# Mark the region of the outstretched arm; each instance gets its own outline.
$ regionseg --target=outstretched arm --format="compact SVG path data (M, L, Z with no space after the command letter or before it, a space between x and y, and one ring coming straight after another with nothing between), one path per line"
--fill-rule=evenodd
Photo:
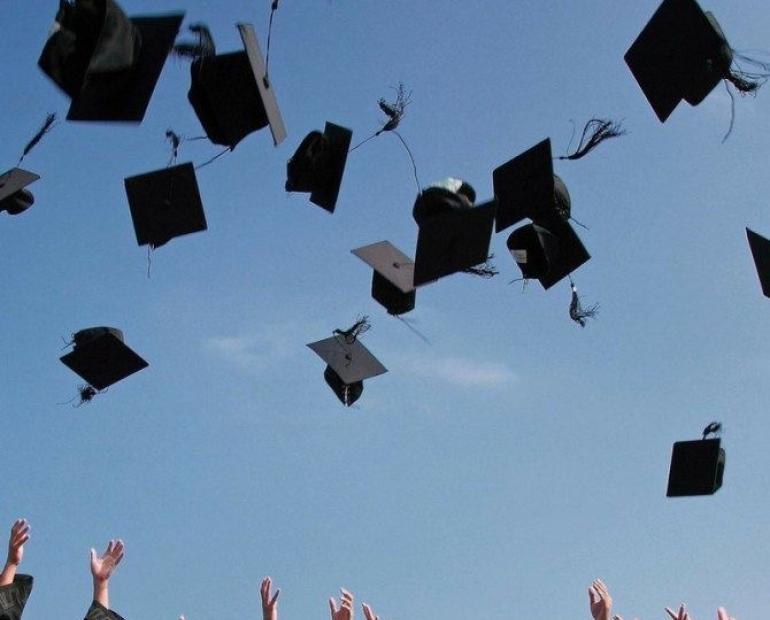
M592 583L588 590L590 610L594 620L609 620L612 606L612 599L608 591L606 586L600 579L596 579Z
M114 570L123 558L124 552L124 546L123 541L119 540L110 540L105 551L102 555L97 556L95 549L90 549L90 566L93 579L93 600L107 609L109 609L109 580Z
M271 597L270 589L271 589L271 577L266 577L261 581L260 591L263 615L263 620L277 620L277 600L281 590L276 590L274 595Z
M0 586L6 586L12 584L16 575L16 571L23 558L24 545L29 539L30 526L25 519L17 519L12 526L8 546L8 553L5 566L0 576Z
M333 597L329 599L329 603L331 615L331 620L353 620L354 615L353 604L354 602L353 595L342 587L340 590L341 596L339 608L336 601Z

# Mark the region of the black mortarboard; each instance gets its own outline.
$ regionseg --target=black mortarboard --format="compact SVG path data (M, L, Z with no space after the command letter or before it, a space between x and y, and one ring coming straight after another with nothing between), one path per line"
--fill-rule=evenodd
M96 601L92 601L91 605L86 613L85 620L124 620L123 617L113 610L105 607Z
M60 358L63 363L81 377L91 386L97 390L102 390L134 373L147 367L148 363L140 357L124 343L122 331L116 328L104 327L96 327L82 330L74 334L73 339L74 346L73 351Z
M770 241L750 229L746 228L746 232L748 241L758 275L763 293L766 297L770 297Z
M363 390L363 381L387 372L386 368L369 351L360 341L354 338L352 342L344 335L336 335L329 338L308 345L327 365L324 375L327 383L333 390L340 400L347 406L351 405L360 395Z
M0 620L20 620L22 616L23 610L30 595L33 587L33 576L22 574L16 574L12 583L4 586L0 586Z
M500 232L526 218L545 224L554 219L570 219L570 198L565 183L554 173L550 139L546 139L495 169L493 173L494 192L499 204L496 217L496 232Z
M382 241L350 251L373 268L372 293L373 299L385 307L388 312L393 315L401 315L414 309L416 301L416 290L413 283L414 275L414 262L388 241Z
M237 24L244 47L243 51L197 58L191 65L191 86L188 97L208 137L212 142L233 148L244 138L251 133L269 125L275 146L279 144L286 138L286 132L274 93L266 74L266 68L253 27L249 24Z
M328 211L334 213L352 136L351 130L326 121L324 133L313 131L305 137L287 164L287 178L285 186L286 191L311 192L310 201Z
M515 230L508 238L507 245L525 278L536 278L546 290L568 275L590 259L590 255L569 223L562 220L555 219L549 223L547 228L536 224L529 224Z
M725 451L720 446L720 438L713 438L690 441L674 442L670 468L667 493L668 497L703 495L712 495L722 486L725 463Z
M729 76L732 59L732 52L720 27L711 14L703 11L695 0L664 0L625 55L625 60L639 85L661 122L665 121L683 98L692 105L700 103L721 80Z
M74 4L61 0L54 26L38 62L40 67L72 100L67 120L94 121L120 121L141 122L168 54L174 42L184 15L183 13L128 18L114 0L75 0Z
M159 247L171 239L182 235L207 230L207 225L193 165L186 163L128 178L124 182L138 244Z
M419 226L414 272L414 285L419 286L486 262L489 256L489 248L497 203L495 199L477 206L448 210L444 213L425 218Z
M14 168L0 175L0 212L5 211L12 215L19 214L31 206L34 202L34 196L25 188L40 178L37 174L25 170L20 168Z

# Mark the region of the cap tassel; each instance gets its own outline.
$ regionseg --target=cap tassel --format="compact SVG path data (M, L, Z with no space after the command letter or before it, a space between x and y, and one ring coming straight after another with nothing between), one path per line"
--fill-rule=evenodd
M490 262L494 257L494 252L487 257L486 262L462 270L462 272L484 278L489 279L499 274L499 272L495 265Z
M412 91L407 92L403 83L399 83L398 87L392 87L396 92L396 98L394 102L389 102L384 98L378 99L378 105L380 109L388 118L383 123L380 129L370 136L350 149L350 152L354 151L365 143L385 132L395 130L399 125L405 113L405 109L411 102Z
M179 134L176 134L173 130L169 129L164 133L171 146L171 155L167 167L169 167L176 163L179 148L183 139Z
M278 8L279 0L273 0L271 5L271 9L269 19L267 43L266 51L265 68L265 77L264 79L266 83L269 83L269 64L271 43L271 39L273 22L274 14Z
M715 421L709 424L703 431L703 439L705 440L709 435L718 433L722 430L722 426L720 422Z
M356 321L350 329L344 330L337 329L333 330L333 334L343 336L345 343L351 345L355 343L359 336L369 330L371 326L368 315L365 315Z
M194 60L201 58L216 56L216 48L210 31L206 25L201 23L190 24L188 29L199 37L197 42L184 41L174 45L171 51L176 56L182 58L188 58Z
M770 63L763 62L732 50L733 56L733 63L725 78L726 88L731 100L731 115L728 130L722 140L722 144L728 139L733 130L735 118L735 97L729 86L731 83L741 95L755 95L770 77ZM753 66L756 70L752 71L746 71L740 65L739 61Z
M31 140L26 145L21 156L18 161L19 165L26 155L40 142L44 135L50 131L55 123L56 117L56 113L49 113L47 116L42 126Z
M586 324L586 319L590 318L594 318L598 315L599 305L595 303L592 307L584 308L582 305L574 283L570 278L570 284L572 293L569 311L570 318L584 328Z
M391 315L400 321L411 331L427 344L431 345L430 340L423 334L407 319L399 315Z
M621 136L627 133L622 127L621 123L604 119L592 118L585 125L579 142L574 152L564 156L557 157L558 160L577 160L582 158L595 148L602 142L609 139Z

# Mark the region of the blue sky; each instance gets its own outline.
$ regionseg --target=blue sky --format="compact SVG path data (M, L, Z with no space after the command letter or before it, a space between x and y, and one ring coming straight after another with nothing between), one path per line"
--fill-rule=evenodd
M745 239L744 226L770 236L767 92L737 100L735 131L724 145L731 101L721 85L697 109L682 103L665 125L658 123L622 58L659 2L459 1L284 0L274 23L271 77L290 137L277 149L263 130L197 174L210 230L171 241L154 253L151 278L131 225L122 179L167 165L166 128L193 137L202 131L187 101L189 67L169 58L142 126L59 123L24 162L40 175L34 207L18 217L0 216L4 363L0 388L6 467L0 505L0 526L24 515L34 526L23 568L37 579L25 618L83 615L91 598L87 550L117 536L126 541L126 557L113 581L111 603L125 618L201 619L259 614L258 580L269 574L281 589L280 618L326 617L326 599L344 585L386 620L410 617L588 617L586 586L601 575L625 620L663 618L663 607L687 601L696 619L714 618L718 604L742 620L765 617L770 604L766 573L770 500L766 482L770 356L764 343L770 322ZM520 275L505 247L506 232L492 238L501 274L490 282L459 275L420 290L411 318L432 344L426 345L369 299L371 272L349 250L385 238L413 256L417 233L410 213L416 190L408 158L394 135L383 135L351 154L334 216L283 190L286 161L306 133L330 121L352 128L356 143L378 127L377 99L401 81L414 93L400 130L415 155L422 185L450 175L468 180L482 201L492 196L492 169L550 135L556 153L566 150L572 129L594 115L622 119L629 133L581 161L554 163L572 196L573 215L591 229L577 229L593 258L573 275L585 301L601 304L600 317L582 330L568 318L569 288L565 281L550 290L507 283ZM0 7L5 24L2 157L9 169L48 111L65 118L68 102L35 66L58 3L39 0L5 0ZM151 365L79 409L59 404L73 396L80 380L58 361L63 336L93 325L114 325ZM374 324L363 340L390 371L368 383L356 408L344 409L323 383L323 363L305 346L366 313ZM724 487L714 497L672 500L664 496L672 442L695 437L712 420L723 421L727 463ZM269 1L170 2L124 0L129 15L186 9L185 23L206 22L221 52L240 49L235 22L253 22L264 48ZM735 49L766 49L770 12L761 0L708 3ZM201 162L219 150L201 141L182 144L179 160Z

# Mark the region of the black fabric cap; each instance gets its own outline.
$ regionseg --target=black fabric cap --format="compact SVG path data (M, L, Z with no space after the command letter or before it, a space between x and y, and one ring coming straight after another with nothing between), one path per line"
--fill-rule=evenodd
M207 230L207 225L193 165L189 162L175 166L127 178L124 182L138 244L159 247L171 239L182 235Z
M100 327L82 330L74 335L74 350L60 358L62 362L97 390L102 390L134 373L147 367L149 364L123 343L122 331L112 328Z
M724 450L720 446L720 438L678 442L673 445L667 492L667 497L709 495L713 494L722 486L726 455Z
M345 383L337 373L328 365L324 372L324 378L327 384L332 390L338 398L342 404L349 407L357 401L363 393L364 387L363 381L358 381L351 384Z
M314 131L307 135L287 164L287 180L285 185L286 191L311 192L310 201L333 214L335 209L352 136L352 130L326 121L324 133Z
M416 291L413 284L414 272L414 262L388 241L382 241L350 251L373 268L373 275L371 291L373 299L385 307L388 312L393 315L403 314L414 309L416 301Z
M86 613L85 620L124 620L121 615L120 615L114 611L103 606L94 600Z
M664 0L648 23L626 53L624 58L632 73L661 122L667 119L683 98L693 105L700 103L729 72L732 59L732 52L716 20L709 14L703 12L695 0Z
M493 200L471 208L453 210L424 220L419 228L414 271L414 286L419 286L483 263L488 259L491 237L497 205L497 201Z
M142 122L167 56L177 35L184 13L128 18L113 0L102 0L94 3L62 4L56 19L56 27L46 43L38 63L41 69L73 99L66 119L76 121L113 121Z
M590 259L590 255L569 223L560 219L556 219L549 223L547 228L534 224L529 224L514 231L509 237L507 244L522 273L525 278L536 277L546 290L571 273Z
M500 232L526 218L541 222L547 221L559 215L555 207L554 178L550 139L546 139L497 168L493 171L493 180L494 192L499 204L496 217L496 232Z
M746 228L746 234L760 282L763 293L766 297L770 297L770 241L750 229Z
M39 179L39 175L20 168L14 168L0 175L0 212L5 211L14 215L20 213L30 206L34 201L32 194L24 188Z
M29 575L16 574L12 583L4 586L0 586L0 620L20 620L25 606L33 587L33 577Z
M329 338L306 345L315 352L340 378L345 384L349 385L387 372L387 370L381 363L358 339L351 344L347 343L344 336L336 335Z
M395 285L384 276L374 270L372 279L371 292L372 298L383 306L389 314L396 316L410 312L415 308L416 302L416 290L414 289L408 292L403 292Z
M188 97L208 137L212 142L233 148L248 135L269 125L276 145L286 137L285 129L271 86L266 84L265 67L252 25L238 24L245 50L196 59L191 66L191 86Z

